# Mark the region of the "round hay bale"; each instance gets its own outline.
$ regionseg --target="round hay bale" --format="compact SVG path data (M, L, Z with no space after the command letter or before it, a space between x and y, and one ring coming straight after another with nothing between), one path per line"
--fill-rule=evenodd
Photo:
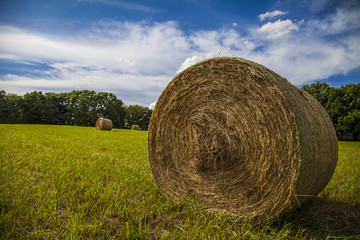
M98 118L95 125L97 131L98 130L112 130L112 121L110 119L104 118Z
M212 212L236 216L243 220L252 219L265 222L273 220L299 207L325 187L333 174L337 161L338 154L336 133L328 115L318 101L277 74L263 66L247 60L238 58L213 58L196 64L177 75L164 90L158 100L151 119L148 135L149 160L154 179L160 189L172 197L181 197L188 193L195 195L200 206Z
M131 130L139 130L140 129L139 125L132 125L131 128Z

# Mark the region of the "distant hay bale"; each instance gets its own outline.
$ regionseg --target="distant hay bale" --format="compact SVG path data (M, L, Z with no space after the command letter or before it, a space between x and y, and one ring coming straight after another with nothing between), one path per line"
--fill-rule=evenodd
M132 125L131 128L131 130L139 130L140 129L139 125Z
M158 100L151 119L148 135L149 158L154 179L161 190L173 197L180 197L188 193L196 195L199 205L212 212L236 216L242 220L253 219L265 222L273 220L299 207L325 187L333 174L337 161L337 139L333 125L328 115L321 105L312 96L291 84L285 79L263 66L247 60L238 58L213 58L199 63L185 70L175 77L165 89Z
M110 119L104 118L98 118L95 125L97 131L98 130L112 130L113 124L112 126L112 121Z

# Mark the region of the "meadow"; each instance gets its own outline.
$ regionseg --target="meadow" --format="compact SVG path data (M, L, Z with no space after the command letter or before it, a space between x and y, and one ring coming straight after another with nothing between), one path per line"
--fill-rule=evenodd
M189 196L176 200L168 197L159 191L152 177L147 154L147 132L116 129L109 131L96 131L94 127L57 126L52 125L8 125L0 124L0 239L336 239L360 239L360 142L339 142L339 161L333 177L325 189L315 198L299 209L272 223L264 224L253 222L239 222L236 218L208 213L196 205L196 198Z

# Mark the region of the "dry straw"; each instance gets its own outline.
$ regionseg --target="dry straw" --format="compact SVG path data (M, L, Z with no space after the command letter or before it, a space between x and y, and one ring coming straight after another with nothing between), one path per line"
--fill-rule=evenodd
M104 118L98 118L95 125L97 131L98 130L112 130L112 121L110 119Z
M132 125L131 128L131 130L139 130L140 129L139 125Z
M160 97L154 110L149 128L148 141L149 158L154 179L161 190L173 197L180 197L188 193L196 195L198 204L212 212L236 216L243 220L252 219L263 221L273 220L299 207L324 188L333 174L337 161L337 138L331 121L325 110L312 96L292 85L285 79L263 66L247 60L238 58L213 58L199 63L185 70L175 77L165 89Z

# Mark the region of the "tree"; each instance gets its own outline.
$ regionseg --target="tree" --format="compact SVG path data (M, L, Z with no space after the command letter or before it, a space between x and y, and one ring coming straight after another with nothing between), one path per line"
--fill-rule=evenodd
M338 89L333 88L329 93L328 103L326 109L330 116L332 120L338 135L339 139L348 140L359 140L359 135L360 121L357 120L359 116L360 106L360 83L356 84L350 84L345 86Z
M7 94L6 98L7 108L7 123L21 123L23 116L22 118L23 111L21 107L22 105L22 101L23 101L22 97L15 94Z
M140 126L139 127L143 130L147 130L149 125L152 113L152 110L146 107L144 107L137 105L131 105L126 108L126 117L125 121L126 125L124 125L128 128L135 124Z
M360 110L350 111L346 116L341 116L338 121L338 131L340 135L341 135L343 139L356 140L360 140Z
M124 123L126 114L126 110L123 106L123 102L120 100L113 94L111 93L101 92L97 94L96 93L97 111L97 116L106 118L111 119L113 123L113 127L120 128L124 128Z
M67 94L67 105L66 124L84 126L89 126L94 125L97 119L97 115L96 111L97 105L95 98L95 91L83 90L75 90Z
M68 110L67 110L66 106L67 102L66 100L67 94L65 93L58 93L60 94L54 93L45 93L45 104L44 108L45 110L43 118L44 119L44 123L49 124L59 124L57 125L65 124L65 117Z
M6 92L3 90L1 90L0 93L0 123L7 123L8 119L8 108L6 98Z
M310 85L304 85L302 88L302 89L310 94L317 99L324 108L325 108L328 101L328 95L331 88L329 84L325 83L321 83L317 82L318 83L314 83L309 86Z
M318 82L314 84L303 86L302 89L306 91L312 95L324 106L332 121L336 131L337 135L340 140L360 140L360 135L359 131L360 125L359 117L360 105L360 83L356 84L349 84L345 86L341 86L340 88L332 88L327 84Z
M42 93L42 91L36 92L38 91L34 91L34 92L24 94L24 95L21 102L22 118L22 122L24 123L28 123L41 124L45 123L44 120L45 107L46 101L45 97Z
M82 126L93 126L98 117L102 117L111 119L114 127L121 128L125 127L126 110L122 101L113 94L104 92L96 93L95 91L83 90L77 90L67 93L55 93L49 92L44 95L41 91L28 93L23 96L18 96L14 94L7 94L4 90L0 90L0 123L26 123L49 124L77 125ZM142 126L146 125L144 122Z

